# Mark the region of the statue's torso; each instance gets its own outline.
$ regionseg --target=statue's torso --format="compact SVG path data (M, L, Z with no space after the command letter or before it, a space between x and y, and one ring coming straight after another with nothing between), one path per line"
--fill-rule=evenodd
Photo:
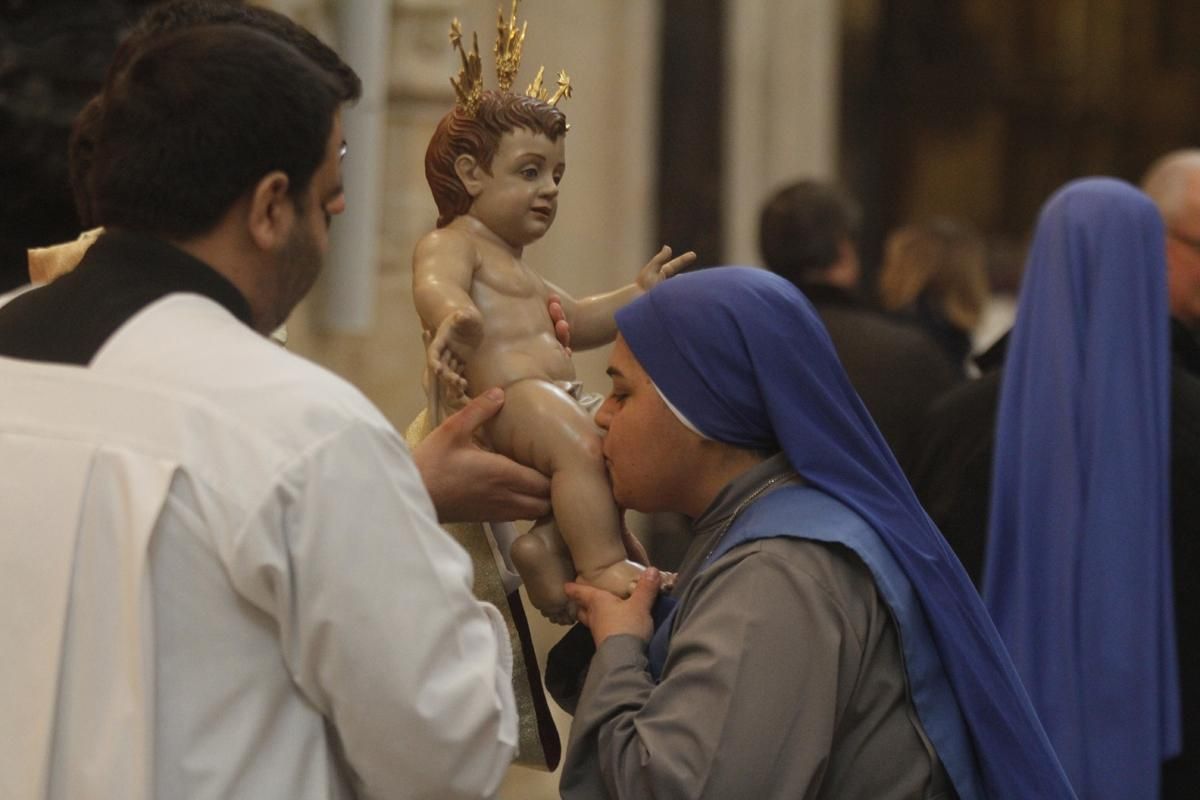
M550 291L543 279L519 259L493 244L472 236L476 243L479 257L469 294L483 316L484 339L471 358L466 370L470 395L494 386L506 386L523 379L538 378L553 381L573 381L576 376L571 360L557 340L547 309L547 301Z

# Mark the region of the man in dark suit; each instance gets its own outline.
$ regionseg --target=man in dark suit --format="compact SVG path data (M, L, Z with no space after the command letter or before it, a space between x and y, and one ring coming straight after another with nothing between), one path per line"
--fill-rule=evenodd
M863 302L858 295L861 273L856 244L860 219L857 203L837 186L813 180L803 180L780 189L765 205L760 216L760 249L767 268L798 286L815 306L852 383L898 459L904 462L921 418L933 400L957 381L934 341L918 329L891 318Z

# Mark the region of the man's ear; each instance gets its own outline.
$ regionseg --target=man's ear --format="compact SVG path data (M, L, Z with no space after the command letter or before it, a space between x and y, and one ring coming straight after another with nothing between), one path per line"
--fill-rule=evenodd
M279 248L288 238L295 223L296 211L294 199L289 195L289 177L283 172L278 170L267 174L254 186L250 196L247 224L249 235L259 248L269 251Z
M482 176L483 168L475 156L466 153L458 155L454 162L454 171L469 195L474 198L482 191L483 183Z

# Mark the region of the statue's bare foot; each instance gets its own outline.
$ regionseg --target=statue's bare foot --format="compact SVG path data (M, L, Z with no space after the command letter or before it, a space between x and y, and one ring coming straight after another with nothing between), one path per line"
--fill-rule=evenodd
M562 588L564 583L544 580L535 579L525 582L525 587L531 604L548 620L556 624L569 625L576 623L577 609L575 604L568 599Z
M558 624L570 625L576 621L577 607L566 595L563 587L566 582L572 579L574 569L569 560L550 547L542 536L529 532L517 538L513 543L510 551L513 562L522 578L530 602L546 619Z
M639 577L645 568L631 561L624 560L597 570L581 572L577 577L578 581L597 588L603 589L623 598L630 597Z
M563 625L573 625L577 620L578 609L575 603L569 600L561 589L561 582L557 591L546 591L546 586L527 582L526 587L530 603L548 620L553 623Z
M545 618L552 623L562 625L574 625L578 620L578 609L575 603L568 601L565 605L552 609L539 609Z

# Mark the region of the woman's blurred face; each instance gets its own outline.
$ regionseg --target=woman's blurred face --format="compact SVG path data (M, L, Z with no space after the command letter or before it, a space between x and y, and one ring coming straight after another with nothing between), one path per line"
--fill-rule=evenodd
M699 450L704 440L685 426L668 407L622 337L618 335L609 363L608 373L612 381L612 390L597 413L596 422L605 432L603 451L615 498L620 506L645 512L658 511L677 511L695 516L698 512L694 506Z

